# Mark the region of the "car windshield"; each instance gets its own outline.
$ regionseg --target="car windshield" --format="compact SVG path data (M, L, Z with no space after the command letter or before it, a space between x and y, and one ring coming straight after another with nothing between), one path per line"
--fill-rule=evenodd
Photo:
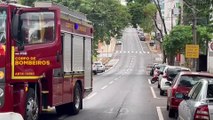
M1 8L0 9L0 43L5 45L6 43L6 22L7 14L5 9Z
M195 84L200 80L203 79L208 79L206 80L213 79L211 77L198 75L185 75L181 76L179 84L179 86L186 87L191 87Z
M101 65L101 63L95 63L95 65Z
M164 65L160 66L160 67L159 71L162 72L163 72L166 67L167 66Z
M178 68L171 68L167 70L167 73L169 77L173 78L182 70Z
M209 84L211 85L208 85L207 96L207 98L213 98L213 84Z

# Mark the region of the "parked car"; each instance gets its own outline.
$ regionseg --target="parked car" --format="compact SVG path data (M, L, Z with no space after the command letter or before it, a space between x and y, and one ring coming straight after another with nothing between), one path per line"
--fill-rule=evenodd
M100 61L96 61L98 62L94 62L93 65L93 73L95 74L100 73L105 71L105 65Z
M164 75L165 77L166 75L165 76L166 72L167 68L168 70L169 65L166 65L165 67L160 70L160 73L158 78L159 78L158 82L158 86L156 87L160 88L160 82Z
M154 72L155 69L158 64L159 63L154 63L151 68L150 72L150 76L153 76Z
M139 32L138 35L138 36L141 41L145 41L145 37L143 32Z
M117 39L116 45L121 45L122 43L123 42L119 39Z
M176 93L176 98L184 99L180 104L178 108L179 113L178 115L178 119L181 120L201 120L212 120L213 118L213 79L211 78L205 78L196 83L187 96L181 93L177 94Z
M165 83L168 81L173 81L173 80L178 73L182 71L192 71L188 68L187 68L179 66L171 66L167 67L167 68L163 76L162 77L162 78L159 82L160 95L164 95L167 90L170 86L166 85Z
M171 86L167 91L167 109L169 113L168 112L169 117L175 117L177 115L178 111L178 107L180 103L183 99L177 98L177 94L183 93L181 94L187 95L193 86L194 85L200 80L202 79L206 79L213 78L213 74L201 72L180 72L174 79L172 83L170 81L165 83L168 85L172 85Z
M158 64L158 66L157 64L155 68L159 68L157 69L155 69L154 72L153 78L151 80L152 85L153 84L158 81L159 81L160 72L161 74L162 72L167 65L165 64Z

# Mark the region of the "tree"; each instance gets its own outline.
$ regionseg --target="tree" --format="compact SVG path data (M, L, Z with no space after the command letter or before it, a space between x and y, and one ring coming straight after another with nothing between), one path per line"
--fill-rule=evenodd
M152 3L148 3L143 9L144 14L145 18L144 17L142 24L141 22L141 27L143 28L145 32L149 33L154 30L154 22L156 22L155 16L156 16L157 9L155 5Z
M128 4L129 12L132 16L131 23L133 26L134 27L135 27L136 29L137 25L141 24L144 17L143 10L143 5L142 5L138 3L130 3Z
M169 58L168 59L168 64L170 65L174 65L174 57L179 53L184 54L185 52L185 45L188 44L192 44L193 42L192 31L192 27L190 26L178 25L180 26L175 26L172 31L171 31L169 35L167 35L164 39L163 46L165 50L166 54ZM207 31L207 27L198 26L197 30L199 42L200 47L201 51L205 51L205 42L211 39L211 34Z

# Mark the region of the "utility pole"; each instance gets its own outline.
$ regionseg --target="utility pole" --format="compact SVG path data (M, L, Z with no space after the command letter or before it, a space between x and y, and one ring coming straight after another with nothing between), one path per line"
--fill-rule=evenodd
M172 8L171 11L171 31L173 28L173 18L174 12L174 8Z
M193 41L196 46L197 44L197 23L196 10L194 9L192 9L193 15L193 24L192 28L193 36ZM195 71L199 70L197 68L198 60L199 59L195 58L194 61L193 65L194 64L193 68L194 66Z

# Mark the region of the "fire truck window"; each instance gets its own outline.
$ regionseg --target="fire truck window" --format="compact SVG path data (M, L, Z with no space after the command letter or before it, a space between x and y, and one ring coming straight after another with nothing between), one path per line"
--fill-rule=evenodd
M54 31L55 33L55 28L54 13L50 12L26 12L28 13L23 13L21 16L21 23L22 21L21 30L21 40L23 40L25 44L35 44L51 42L54 40L55 36Z
M0 9L0 43L5 45L6 43L6 16L7 18L6 10L4 9Z

